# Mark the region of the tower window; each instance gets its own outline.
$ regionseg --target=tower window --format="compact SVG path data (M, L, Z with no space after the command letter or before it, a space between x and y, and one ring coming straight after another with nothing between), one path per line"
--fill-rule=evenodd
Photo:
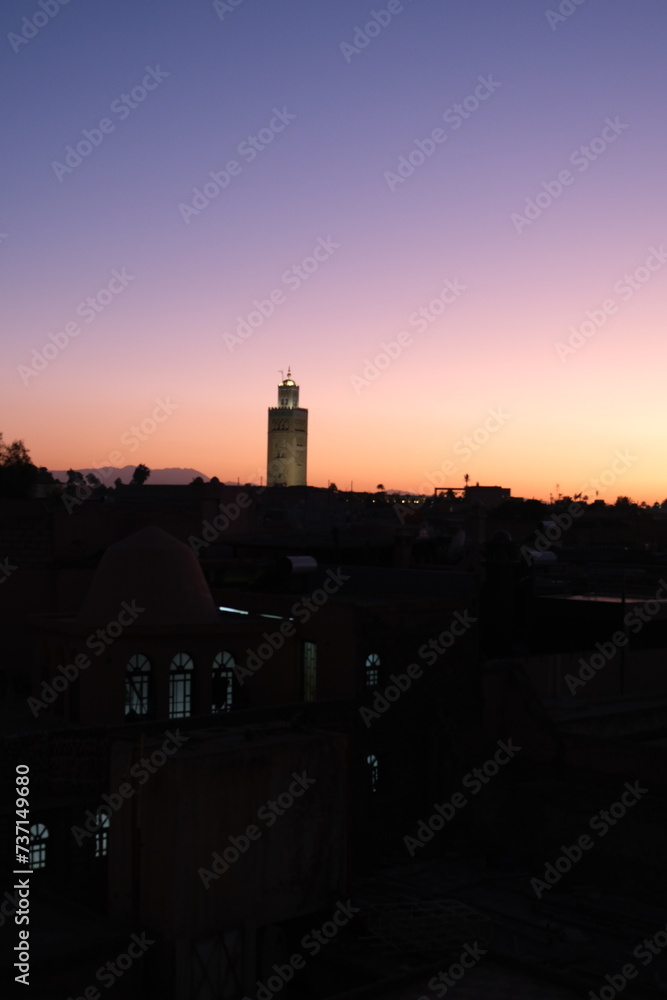
M377 792L379 779L379 766L377 757L371 754L367 756L366 761L370 771L370 776L371 792Z
M193 661L191 657L184 653L177 653L170 666L169 707L169 718L184 718L191 715Z
M125 690L125 715L133 715L139 717L146 717L149 713L149 692L151 668L150 662L144 654L135 654L129 660L126 667Z
M235 660L232 654L227 651L217 653L213 661L212 680L212 712L216 713L231 710L233 701L233 687Z
M30 866L34 869L46 867L46 844L49 834L47 827L43 824L35 824L30 827Z
M105 809L100 809L97 815L98 825L95 834L95 858L105 857L108 852L108 838L110 823L110 813Z
M380 656L376 653L371 653L366 657L365 666L366 686L369 688L376 688L379 682L379 669L381 661Z

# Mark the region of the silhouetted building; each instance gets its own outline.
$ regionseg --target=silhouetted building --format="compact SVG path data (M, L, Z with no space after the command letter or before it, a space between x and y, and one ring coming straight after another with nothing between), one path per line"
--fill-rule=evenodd
M478 503L487 509L491 509L498 506L502 503L510 498L511 492L510 488L505 488L498 486L481 486L477 484L473 486L467 485L464 492L465 500L474 503Z
M470 941L491 952L470 975L471 996L562 1000L598 990L606 969L665 923L667 803L667 519L662 511L597 510L579 517L510 499L500 506L433 497L403 515L407 498L208 483L176 487L135 487L68 509L62 499L0 502L1 630L7 652L0 675L1 759L5 788L12 785L18 765L29 769L31 898L36 936L32 985L39 998L90 995L116 957L124 975L114 984L114 1000L203 1000L276 995L276 968L307 955L280 997L414 996L425 991L424 967L446 968ZM7 796L0 814L0 848L7 857L14 848L16 800ZM589 828L594 848L564 872L558 856ZM11 923L20 899L9 881L0 904L0 928ZM10 977L16 937L0 929L0 969ZM299 412L289 372L275 414ZM336 935L318 954L305 949L315 927ZM538 890L550 865L564 877L555 892ZM630 785L649 790L627 814ZM357 914L348 927L331 916L346 906ZM663 983L664 955L647 970ZM610 815L608 838L591 821ZM633 1000L658 994L649 988L631 992ZM526 979L539 969L543 987Z
M278 406L269 408L268 415L268 440L267 485L305 486L307 471L307 430L308 410L299 407L299 387L291 377L291 372L288 368L287 377L278 385Z

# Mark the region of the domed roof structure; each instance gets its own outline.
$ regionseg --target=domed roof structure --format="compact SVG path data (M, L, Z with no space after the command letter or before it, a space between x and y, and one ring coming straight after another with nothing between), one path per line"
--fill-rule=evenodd
M218 612L199 563L191 548L156 526L148 526L109 546L101 560L87 595L77 617L79 621L101 627L117 618L122 609L123 602L135 603L135 607L143 609L136 619L140 625L158 626L211 624L219 621Z

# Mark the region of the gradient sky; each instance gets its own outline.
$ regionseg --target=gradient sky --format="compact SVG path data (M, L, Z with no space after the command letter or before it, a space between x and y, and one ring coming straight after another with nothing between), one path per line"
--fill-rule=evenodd
M267 407L275 404L279 371L290 365L309 413L309 484L415 490L473 482L508 486L519 497L583 491L613 501L620 493L651 502L667 498L665 281L667 66L664 56L667 8L654 0L586 0L557 21L542 0L409 0L368 4L355 0L241 0L235 4L71 0L44 23L38 0L11 0L0 8L4 110L0 251L3 276L0 427L6 439L23 438L36 464L57 468L115 465L190 466L225 480L258 481L265 474ZM231 159L240 164L227 186L195 215L182 209ZM56 164L106 117L114 126L69 173ZM123 271L132 278L90 322L76 309ZM388 177L436 128L445 139L400 183ZM247 339L233 344L239 322L277 288L279 303ZM465 289L421 330L413 314L439 296L447 280ZM404 330L411 338L375 379L362 383L364 367ZM275 110L294 116L251 160L242 143L274 121ZM47 342L74 322L80 331L35 374L25 374ZM326 242L337 244L299 286L285 275ZM114 103L142 83L148 67L166 74L135 108ZM170 400L174 410L135 448L132 426L150 427L157 400ZM465 119L447 111L474 94L481 77L494 83ZM557 351L588 318L587 310L603 321L569 353ZM349 48L374 11L387 23L356 52ZM553 197L544 190L564 170L571 180ZM540 193L542 206L525 222L526 202Z

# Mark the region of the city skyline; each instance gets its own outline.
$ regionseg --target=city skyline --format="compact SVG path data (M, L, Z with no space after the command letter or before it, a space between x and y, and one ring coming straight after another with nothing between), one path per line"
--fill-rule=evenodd
M209 2L189 11L103 2L92 9L70 5L2 11L3 83L12 96L4 180L14 197L0 212L0 244L8 289L3 302L3 437L24 440L35 463L53 469L146 463L150 468L188 466L225 481L257 481L266 464L266 410L289 360L310 417L308 484L422 492L421 485L461 487L463 480L507 486L520 497L585 494L613 503L618 494L653 503L667 497L663 371L664 161L664 10L651 4L606 3L431 6L418 0L391 1L363 9L349 0L313 9ZM133 449L131 427L156 425Z
M8 868L0 915L0 970L41 997L144 996L173 1000L366 997L408 1000L457 988L462 1000L572 1000L577 997L657 996L664 983L667 797L667 403L665 376L667 8L653 0L318 0L143 0L21 0L0 8L0 80L6 92L0 227L0 553L3 745L9 779L0 837Z

